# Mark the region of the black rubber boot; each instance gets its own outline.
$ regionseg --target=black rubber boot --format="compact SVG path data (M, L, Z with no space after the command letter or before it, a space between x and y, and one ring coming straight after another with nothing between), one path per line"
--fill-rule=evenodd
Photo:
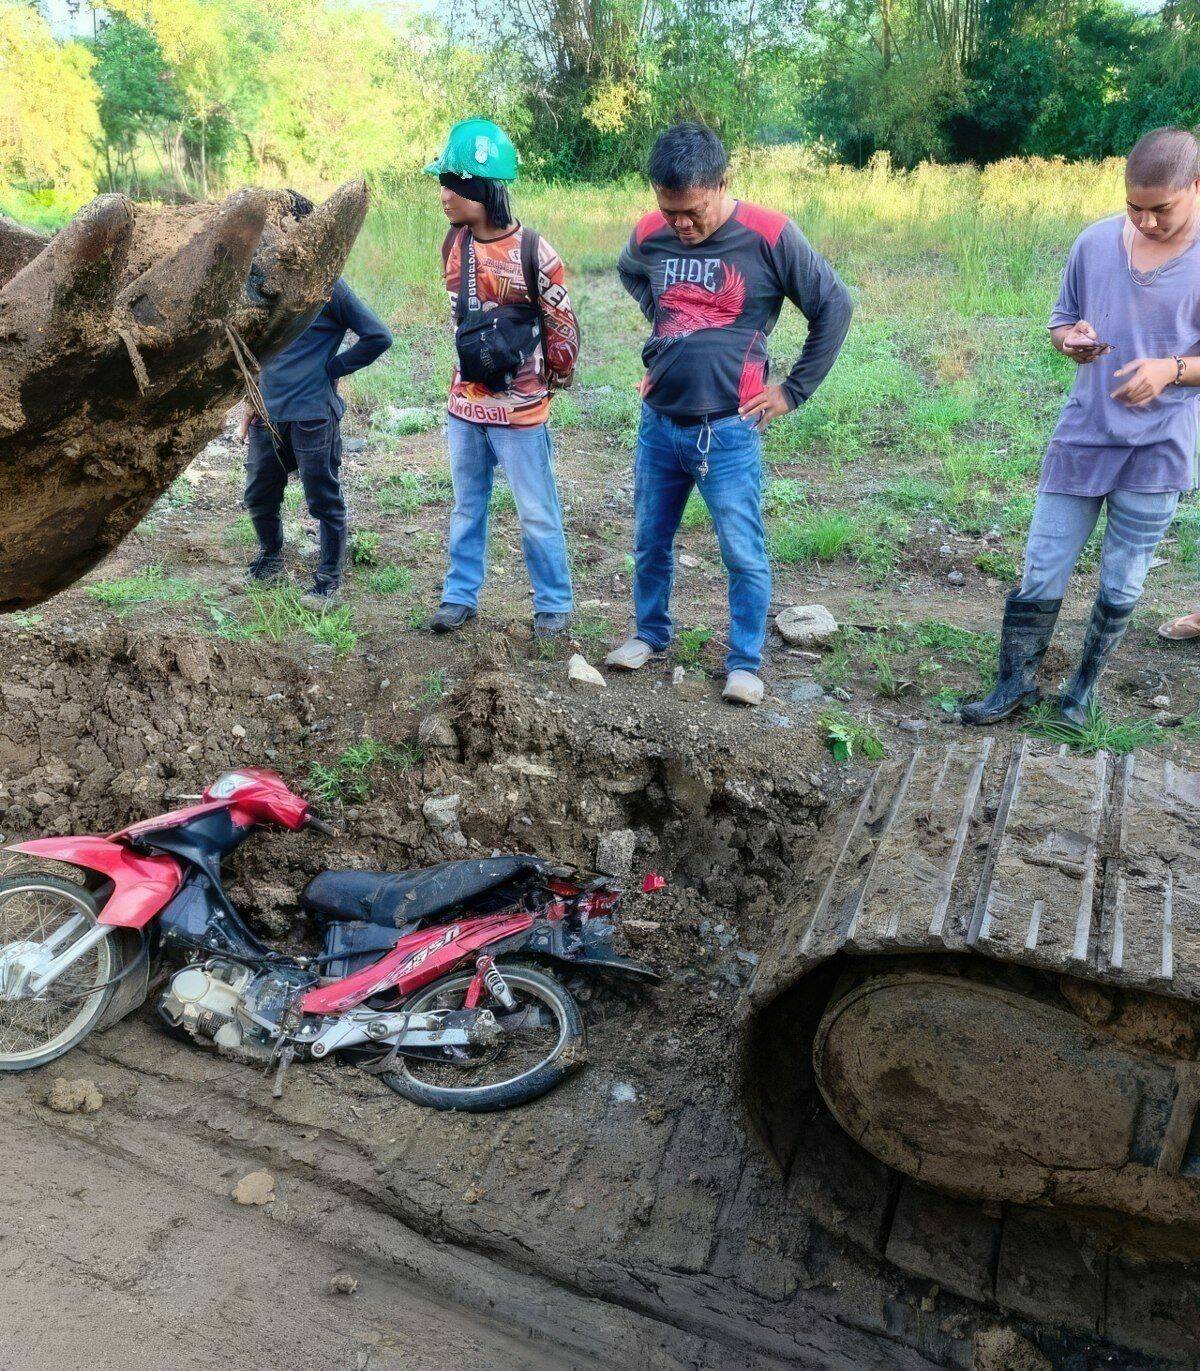
M1006 599L1001 636L998 679L991 693L984 699L966 704L959 710L962 723L972 725L986 725L1001 721L1039 698L1035 677L1050 642L1061 606L1062 600L1021 600L1014 591Z
M1092 615L1085 634L1080 665L1059 702L1061 716L1067 722L1078 728L1085 726L1097 682L1111 655L1124 636L1134 605L1115 606L1098 598L1094 605Z

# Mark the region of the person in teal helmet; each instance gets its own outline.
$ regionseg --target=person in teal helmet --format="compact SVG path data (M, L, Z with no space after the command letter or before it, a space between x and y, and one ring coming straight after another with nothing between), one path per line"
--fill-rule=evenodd
M497 463L503 467L515 499L533 597L534 633L541 637L565 634L573 607L572 589L548 423L552 393L570 384L578 355L579 329L565 283L564 264L546 240L514 218L507 189L518 176L519 158L509 137L490 120L470 119L453 126L441 156L426 166L426 174L438 176L443 209L451 226L442 247L443 275L454 313L458 362L449 393L448 443L455 498L449 532L448 565L439 606L429 624L438 634L457 630L474 617L485 577L489 502Z

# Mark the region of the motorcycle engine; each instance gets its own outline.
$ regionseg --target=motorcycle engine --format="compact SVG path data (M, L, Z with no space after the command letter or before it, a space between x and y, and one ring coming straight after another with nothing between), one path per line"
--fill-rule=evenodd
M237 1015L244 995L254 978L253 970L239 964L213 959L203 966L193 965L178 971L171 979L159 1002L158 1009L163 1018L174 1027L184 1029L195 1038L210 1040L222 1048L236 1049L243 1046L244 1032Z

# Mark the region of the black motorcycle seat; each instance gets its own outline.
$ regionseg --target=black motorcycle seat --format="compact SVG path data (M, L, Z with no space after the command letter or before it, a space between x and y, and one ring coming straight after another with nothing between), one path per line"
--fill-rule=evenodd
M331 870L318 875L301 891L300 906L320 925L338 921L364 921L385 927L397 928L446 915L511 883L515 886L547 870L546 864L531 856L520 855L505 857L448 861L426 868L391 873L355 870Z

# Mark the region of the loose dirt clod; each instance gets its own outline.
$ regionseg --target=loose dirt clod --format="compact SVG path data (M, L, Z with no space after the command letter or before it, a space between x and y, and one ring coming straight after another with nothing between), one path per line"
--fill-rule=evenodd
M359 1279L346 1271L340 1271L333 1274L328 1283L328 1293L333 1294L348 1296L356 1292L359 1286Z
M275 1178L271 1172L264 1170L259 1170L246 1175L236 1184L231 1193L231 1197L238 1205L264 1205L275 1201Z
M54 1079L46 1097L46 1103L49 1108L60 1113L95 1113L103 1106L104 1096L92 1080L84 1078L70 1079L61 1076Z
M1049 1371L1053 1363L1039 1351L1035 1345L1011 1327L995 1327L979 1332L973 1340L974 1354L971 1371Z

